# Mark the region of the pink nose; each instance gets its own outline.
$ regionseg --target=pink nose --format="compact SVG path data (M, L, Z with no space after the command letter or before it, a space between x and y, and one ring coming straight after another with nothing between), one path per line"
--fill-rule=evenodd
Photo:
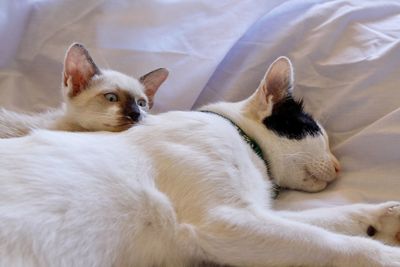
M340 165L338 161L336 160L335 159L333 163L336 174L337 173L341 172L340 171Z
M332 158L331 156L332 161L336 174L340 172L341 168L340 169L340 164L336 157L332 155L331 154Z
M335 168L335 172L338 173L340 170L340 168L336 166L333 168Z

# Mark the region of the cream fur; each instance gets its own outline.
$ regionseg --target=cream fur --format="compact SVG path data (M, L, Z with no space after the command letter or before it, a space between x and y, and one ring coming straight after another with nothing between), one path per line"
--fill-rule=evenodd
M50 110L40 113L33 114L16 112L4 109L0 109L0 138L20 137L28 134L35 129L45 129L69 131L119 131L127 129L127 127L120 127L121 107L117 104L111 105L101 102L96 99L97 95L106 93L115 88L124 88L125 93L134 96L138 99L142 98L148 100L143 86L138 80L118 72L110 70L102 70L102 75L95 76L87 88L77 96L71 99L68 95L69 87L63 87L63 96L64 102L60 108ZM144 117L148 111L148 107L139 107Z
M25 136L31 132L31 130L40 128L45 129L53 128L54 123L64 116L65 112L65 105L57 109L51 109L45 112L34 114L10 111L0 107L0 138L8 138Z
M127 103L121 100L128 98L138 101L140 99L146 102L145 106L137 106L141 112L138 120L144 117L152 106L154 96L160 85L164 82L169 72L165 69L158 69L142 76L140 81L134 78L119 72L111 70L100 70L95 64L87 51L82 45L73 43L67 51L64 64L62 91L64 102L59 109L52 109L42 113L32 114L27 114L15 112L0 108L0 138L20 137L26 135L34 129L45 129L69 131L111 131L116 132L125 130L138 122L129 118L125 111ZM120 96L120 101L111 103L104 98L105 93L114 93Z
M395 235L400 229L400 207L398 201L376 205L356 205L296 213L276 212L270 208L270 178L263 163L227 120L212 114L197 112L170 112L155 116L149 115L138 126L121 133L76 133L40 131L23 138L0 140L0 266L132 266L137 267L160 266L172 267L193 266L202 261L241 266L400 266L400 249L365 238L365 226L375 225L380 233L376 239L391 243L396 242ZM334 179L334 163L325 136L319 136L298 142L276 137L260 124L258 108L264 109L266 116L273 102L272 98L263 97L261 86L251 98L238 103L219 103L204 108L225 114L241 126L250 136L258 141L273 167L271 171L278 184L310 191L316 191L316 184ZM321 160L330 166L319 181L315 176L310 183L302 170L308 163ZM308 154L310 161L299 164L292 158L287 156L288 151ZM284 159L287 168L273 166Z
M110 70L102 70L101 75L97 75L90 81L89 86L78 95L72 98L68 97L70 84L63 88L64 99L66 100L66 111L63 117L54 123L52 129L71 131L121 131L130 127L120 127L120 120L123 116L122 107L119 103L111 104L106 103L106 101L102 102L97 96L110 92L114 92L116 88L120 88L126 94L138 99L144 99L148 102L148 98L145 93L145 87L136 79L116 71ZM143 117L148 112L149 106L144 107L139 107Z

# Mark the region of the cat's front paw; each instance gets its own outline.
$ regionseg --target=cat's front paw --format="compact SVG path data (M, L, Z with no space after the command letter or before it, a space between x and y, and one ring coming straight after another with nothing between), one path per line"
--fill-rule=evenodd
M381 241L387 244L400 246L400 202L395 202L391 201L376 205L372 209L372 211L375 215L375 219L370 222L366 230L366 234L374 239Z
M386 246L379 254L377 258L378 260L375 265L375 257L365 265L362 266L373 266L394 267L400 267L400 250L397 248Z
M350 237L345 244L341 247L342 251L345 251L344 256L337 259L335 259L334 266L342 266L363 267L367 266L380 267L400 267L400 248L384 245L373 240L368 240L364 238L356 237Z

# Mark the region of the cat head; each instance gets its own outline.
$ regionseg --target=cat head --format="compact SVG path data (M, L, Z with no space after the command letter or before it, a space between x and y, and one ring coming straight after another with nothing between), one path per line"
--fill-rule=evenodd
M62 83L63 93L66 105L66 114L71 122L72 120L77 126L89 131L121 131L126 129L138 122L153 105L154 97L159 87L166 79L168 75L168 70L161 68L153 71L143 76L138 80L116 71L99 69L83 45L74 42L68 49L65 57Z
M292 96L294 74L292 65L289 59L285 57L280 57L271 64L256 91L246 100L235 103L219 103L205 107L206 110L211 110L229 117L236 123L252 138L259 144L262 149L264 157L269 164L270 173L276 184L286 188L296 189L311 192L319 191L325 188L327 184L336 178L340 167L338 161L330 151L327 133L321 125L309 114L304 111L302 101L297 100Z

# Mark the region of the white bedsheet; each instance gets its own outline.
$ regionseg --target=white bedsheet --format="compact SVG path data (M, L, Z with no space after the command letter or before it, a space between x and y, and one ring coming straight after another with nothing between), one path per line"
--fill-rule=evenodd
M179 109L186 110L216 100L238 100L248 96L257 86L267 67L277 56L284 55L291 57L296 70L296 82L295 95L304 99L307 108L326 128L330 136L332 149L342 163L342 171L339 180L320 193L284 192L276 203L277 208L300 209L357 202L378 202L388 200L400 200L400 54L400 4L399 0L385 1L337 1L298 0L286 1L256 0L250 1L228 0L181 1L177 0L107 1L46 1L42 0L20 1L6 0L0 2L0 105L17 110L39 110L59 104L62 63L65 50L73 40L86 44L98 65L138 76L158 67L170 68L170 77L159 91L155 105L155 112Z

